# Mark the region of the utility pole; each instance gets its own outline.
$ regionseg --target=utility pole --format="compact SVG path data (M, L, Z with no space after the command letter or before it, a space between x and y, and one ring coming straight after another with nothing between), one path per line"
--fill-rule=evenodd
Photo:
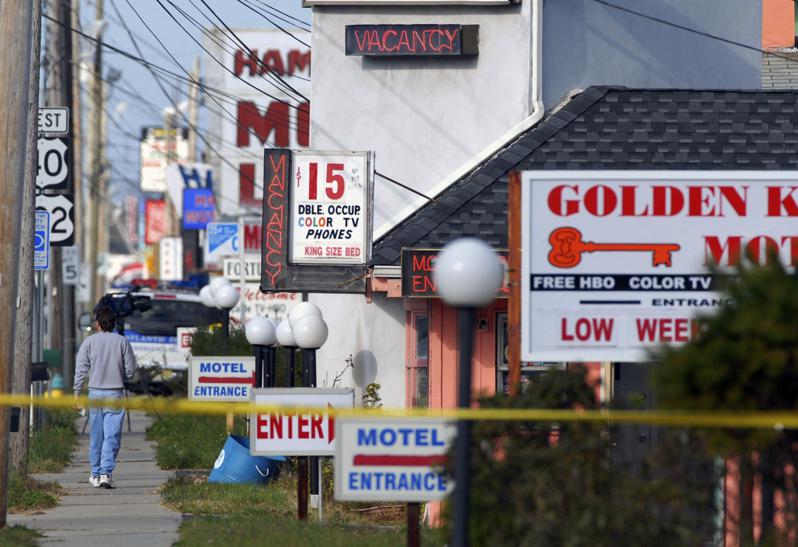
M82 144L82 120L81 116L82 108L80 81L80 68L81 64L80 47L72 46L72 99L70 120L72 133L72 157L73 161L71 165L75 202L75 241L83 246L85 232L84 228L85 206L83 197ZM71 0L71 28L80 28L80 8L81 0ZM81 263L85 262L83 256L78 256ZM81 254L85 253L85 249L81 248Z
M27 134L31 124L36 124L36 120L29 118L30 73L32 65L38 71L38 59L32 61L32 2L0 2L0 43L5 45L0 52L0 125L3 129L0 133L0 180L3 190L0 194L0 313L2 317L0 323L7 327L0 329L0 393L9 393L11 389L11 366L14 356L14 348L18 268L20 237L19 223L22 200L22 186L25 180L27 139L19 137ZM10 408L3 405L0 409L0 528L5 527L8 496L8 469ZM32 241L25 241L24 245L32 245Z
M103 177L102 171L101 134L103 103L102 60L102 35L103 31L102 22L104 18L104 0L96 0L95 19L97 23L97 31L93 70L89 96L91 103L89 126L88 145L90 158L89 201L89 217L90 227L89 250L89 264L92 269L91 280L91 302L96 303L100 297L98 269L99 207Z
M48 81L47 100L48 106L59 106L72 107L72 37L70 29L71 19L70 3L62 0L47 0L47 12L59 22L51 21L47 26L47 51L49 76ZM52 303L50 307L52 311L53 347L60 349L62 364L61 372L67 391L71 390L74 363L75 341L74 285L64 285L61 265L63 261L62 247L53 246L53 264L50 271ZM69 154L67 158L70 172L67 178L69 190L73 189L74 162L72 152L75 144L71 141L71 130L67 137Z
M199 103L199 86L192 82L199 82L200 74L200 62L199 57L195 57L194 66L191 75L192 83L189 83L188 121L190 126L188 136L188 157L190 162L197 162L197 135Z
M12 392L18 394L29 394L31 382L32 340L33 327L32 322L34 280L33 261L33 246L23 242L32 242L34 237L35 194L35 182L38 164L37 149L38 134L36 125L39 93L39 67L41 20L41 0L36 0L32 3L31 32L31 44L32 48L29 72L30 76L28 107L29 120L27 137L26 162L27 168L23 185L23 195L20 216L20 234L19 259L16 317L15 321L14 354L12 378ZM24 476L27 474L27 463L29 447L29 424L30 406L23 405L20 409L19 431L10 434L10 470Z

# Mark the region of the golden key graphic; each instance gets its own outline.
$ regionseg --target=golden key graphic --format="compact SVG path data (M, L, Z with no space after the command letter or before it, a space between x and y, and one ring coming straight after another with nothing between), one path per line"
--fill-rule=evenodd
M621 251L626 252L651 252L653 266L663 265L671 268L672 253L680 250L680 245L673 243L596 243L583 241L581 232L577 229L572 227L561 227L552 231L549 237L551 248L547 259L553 266L561 268L572 268L579 264L582 258L582 253L587 252Z

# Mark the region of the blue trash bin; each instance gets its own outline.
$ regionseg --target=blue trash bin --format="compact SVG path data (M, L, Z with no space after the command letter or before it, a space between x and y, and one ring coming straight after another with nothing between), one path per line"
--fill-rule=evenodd
M249 450L249 439L238 435L229 435L220 453L208 478L208 483L262 484L276 478L279 473L279 463L286 459L280 456L269 457L261 456L251 456Z

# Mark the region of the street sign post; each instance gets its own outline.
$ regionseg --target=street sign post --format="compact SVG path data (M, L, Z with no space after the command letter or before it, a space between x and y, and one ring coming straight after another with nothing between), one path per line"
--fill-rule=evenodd
M69 132L69 107L39 107L38 111L37 128L39 133L47 135L67 135Z
M239 253L239 225L236 223L209 223L207 226L207 233L206 262L215 262L225 256L234 255Z
M252 388L255 384L255 357L205 356L191 356L189 368L189 388L188 395L190 400L222 402L241 401L249 401Z
M447 479L443 470L447 452L456 436L456 426L454 421L440 418L426 418L402 419L394 417L341 417L336 420L335 485L335 498L340 501L398 501L412 503L443 500L453 489L453 482Z
M48 212L44 211L35 211L34 241L34 270L47 270L49 266L50 236L50 216Z
M342 409L354 407L354 389L304 388L264 388L253 390L253 401L258 404L301 407L305 409L318 409L310 412L285 412L262 414L257 414L250 417L250 455L315 456L330 456L334 454L335 418L327 413L328 408Z
M56 195L36 195L36 210L42 210L48 212L51 220L50 225L50 244L53 246L72 246L74 242L74 198L72 194L60 194Z
M76 245L71 247L65 247L62 251L62 280L64 285L78 285L80 278L80 273L79 269L80 265L80 248Z

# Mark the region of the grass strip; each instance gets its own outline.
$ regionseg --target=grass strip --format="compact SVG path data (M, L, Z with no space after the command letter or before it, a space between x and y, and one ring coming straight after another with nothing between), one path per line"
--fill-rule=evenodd
M76 412L71 410L48 409L45 420L41 428L33 433L30 442L28 466L28 473L54 473L61 472L70 463L72 453L78 436L75 427Z
M16 473L11 473L9 477L8 489L8 511L14 513L36 511L53 507L57 505L59 497L63 492L62 487L56 482L51 482L37 481L29 477L24 477Z
M156 463L163 469L211 469L222 448L227 437L225 426L225 416L164 415L149 426L146 433L148 439L156 441ZM245 425L243 419L237 419L234 432L241 435L245 434Z
M320 524L299 521L294 518L271 518L260 515L232 515L224 518L204 517L190 519L182 523L180 529L180 540L175 545L180 547L207 546L219 545L243 547L253 547L268 544L286 547L316 545L327 547L393 547L405 544L405 531L400 529L390 530L367 528L358 528L350 526Z
M37 531L21 526L8 526L0 529L0 545L7 547L36 547L38 544L37 538L43 537L43 535Z

